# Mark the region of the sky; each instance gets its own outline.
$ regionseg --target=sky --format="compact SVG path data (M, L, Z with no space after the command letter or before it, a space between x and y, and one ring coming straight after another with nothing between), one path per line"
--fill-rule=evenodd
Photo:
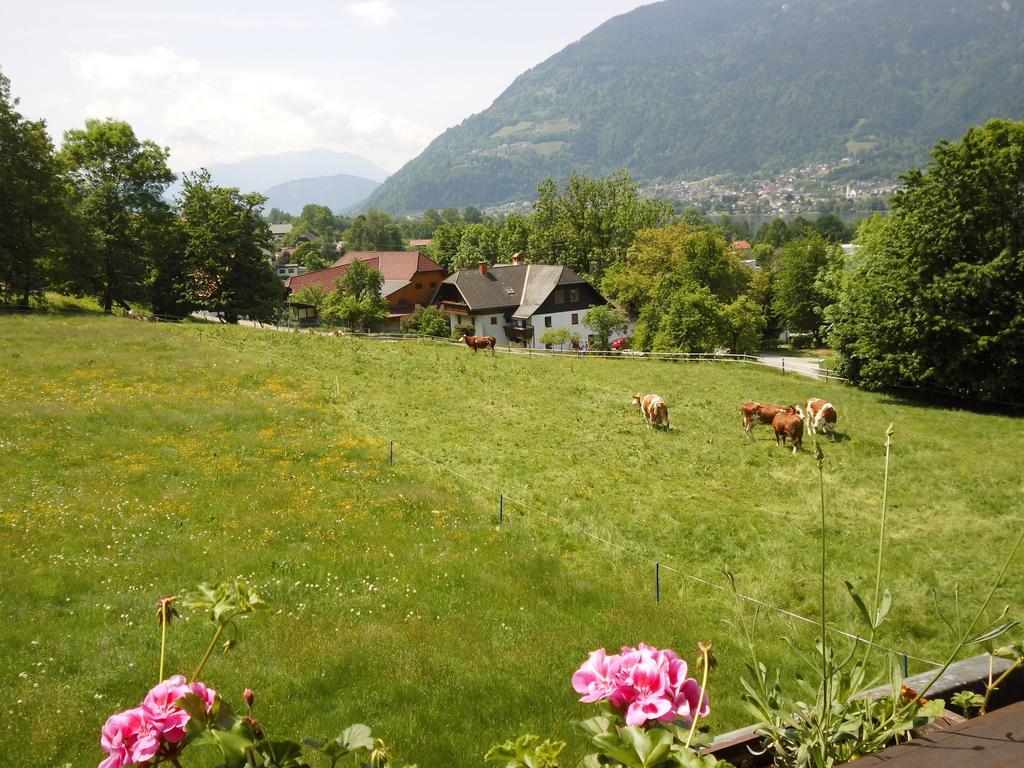
M33 0L0 0L0 70L8 77L25 117L45 119L56 144L65 130L83 126L87 117L127 120L141 137L171 148L170 166L176 171L258 155L318 148L361 154L391 173L418 154L437 134L488 107L520 73L550 57L608 19L644 4L649 0L479 0L297 0L290 2L115 0Z

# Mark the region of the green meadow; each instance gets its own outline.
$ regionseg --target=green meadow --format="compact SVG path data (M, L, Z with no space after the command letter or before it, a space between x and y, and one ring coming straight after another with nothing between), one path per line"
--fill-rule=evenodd
M820 492L811 437L797 456L777 447L764 426L747 442L738 410L744 400L799 402L814 394L837 405L840 440L824 443L829 624L859 630L843 578L870 592L875 569L886 427L895 423L883 581L895 598L878 642L923 660L944 660L952 641L935 611L932 590L950 612L957 583L964 614L979 604L1022 523L1024 432L1019 418L929 407L749 366L475 354L465 347L431 342L394 343L197 324L169 325L90 315L0 317L0 575L1 765L95 766L100 760L99 731L108 714L136 705L158 676L157 596L182 593L199 583L241 577L271 604L271 610L240 623L237 646L210 659L203 679L239 707L245 686L257 692L256 714L273 737L333 737L352 722L367 722L400 759L436 768L479 766L490 744L528 731L569 741L567 766L584 753L571 722L589 715L570 687L570 676L591 649L644 642L673 648L692 661L697 641L712 641L719 664L711 679L712 729L720 733L750 721L738 696L745 649L728 622L754 612L727 589L729 571L743 594L809 618L819 614ZM767 609L757 624L761 657L793 676L799 664L784 638L811 645L816 627ZM169 672L191 672L210 637L203 617L184 610L169 632ZM639 391L660 393L669 402L672 430L646 430L630 396ZM1024 579L1018 562L993 602L1019 616ZM655 563L662 563L661 600L655 603ZM499 494L505 495L503 525L498 526Z

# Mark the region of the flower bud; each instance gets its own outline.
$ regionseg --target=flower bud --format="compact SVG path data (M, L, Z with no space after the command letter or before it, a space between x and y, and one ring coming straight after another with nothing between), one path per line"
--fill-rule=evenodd
M247 706L251 710L254 704L254 693L251 688L246 688L243 694L243 698Z

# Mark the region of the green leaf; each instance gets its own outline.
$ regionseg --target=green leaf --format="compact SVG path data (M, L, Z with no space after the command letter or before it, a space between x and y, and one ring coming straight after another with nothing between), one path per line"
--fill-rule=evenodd
M844 579L844 583L850 595L858 609L865 623L869 628L873 627L871 616L866 605L863 600L859 595L854 586L850 581Z
M1000 637L1016 627L1020 622L1016 620L1012 620L1004 623L989 630L981 635L966 641L965 645L973 645L985 643Z
M885 589L883 593L881 604L873 627L877 629L888 615L892 604L892 596L889 590Z
M352 752L361 749L371 750L375 746L370 727L363 724L353 724L342 733L338 740L348 751Z

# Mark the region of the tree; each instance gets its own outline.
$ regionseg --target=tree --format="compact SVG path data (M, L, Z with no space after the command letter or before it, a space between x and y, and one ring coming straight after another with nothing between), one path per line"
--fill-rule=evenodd
M464 225L445 223L436 229L433 236L433 240L430 250L432 258L449 272L455 270L454 265L461 243Z
M266 216L268 223L273 224L277 224L292 223L296 217L274 206Z
M892 199L890 218L863 225L857 237L861 247L835 314L832 336L842 374L872 389L901 385L932 387L990 399L1024 401L1024 182L1024 122L993 120L984 126L970 129L959 142L937 144L926 170L912 170L903 177L905 188Z
M167 165L168 150L150 141L139 141L127 122L109 120L87 120L85 129L67 130L59 157L67 168L71 184L72 205L86 228L85 236L68 277L74 288L96 295L107 313L115 303L127 309L127 300L145 298L148 280L160 245L166 242L173 219L162 194L175 177Z
M579 334L567 328L552 328L544 331L537 340L548 348L557 345L561 351L564 345L572 341L579 342Z
M529 249L531 253L541 255L545 261L570 267L593 281L599 281L607 269L624 257L638 230L657 226L665 222L672 212L668 204L643 198L627 172L621 171L603 179L593 179L574 173L561 188L550 178L539 186L540 197L536 203Z
M0 303L14 302L27 309L31 296L41 294L49 258L61 250L63 232L68 221L59 166L44 123L25 120L15 108L19 101L11 98L9 81L0 72Z
M591 329L594 333L594 342L593 347L598 350L609 350L609 338L614 332L625 333L628 326L628 318L609 303L591 308L583 317L583 324Z
M767 323L764 311L754 298L744 295L722 309L728 341L724 346L733 353L751 355L756 353L762 346Z
M490 265L496 262L498 254L498 234L491 224L476 223L466 225L463 229L458 248L454 258L450 263L450 270L473 268L483 261Z
M531 228L530 219L520 214L512 213L505 219L498 236L498 258L504 263L510 262L514 254L518 253L524 256L524 260L527 260Z
M291 297L294 302L311 305L317 309L318 316L326 301L328 294L320 284L316 283L311 283L296 293Z
M778 256L779 269L774 282L773 308L781 319L785 328L795 332L812 334L816 343L821 342L825 309L830 302L821 289L819 274L828 266L830 247L816 234L789 241L781 250Z
M354 260L335 283L335 291L328 296L324 303L322 315L325 319L343 324L353 330L364 330L388 317L389 310L388 302L382 297L383 278L380 272L370 267L364 261Z
M434 337L448 337L450 333L450 327L448 318L438 307L433 305L426 307L417 304L413 312L400 320L400 325L404 333L408 333Z
M484 219L483 215L479 209L469 206L464 209L462 213L462 221L468 224L478 224L483 223Z
M265 255L273 240L268 226L260 213L265 197L256 193L241 194L238 189L213 186L208 171L186 174L180 203L181 224L185 237L185 282L180 288L193 306L220 313L227 323L236 323L242 314L262 322L274 321L283 303L284 291Z
M347 250L354 251L398 251L403 250L403 237L400 229L387 213L377 210L370 210L366 214L357 216L352 222L350 227L345 234L345 241Z

